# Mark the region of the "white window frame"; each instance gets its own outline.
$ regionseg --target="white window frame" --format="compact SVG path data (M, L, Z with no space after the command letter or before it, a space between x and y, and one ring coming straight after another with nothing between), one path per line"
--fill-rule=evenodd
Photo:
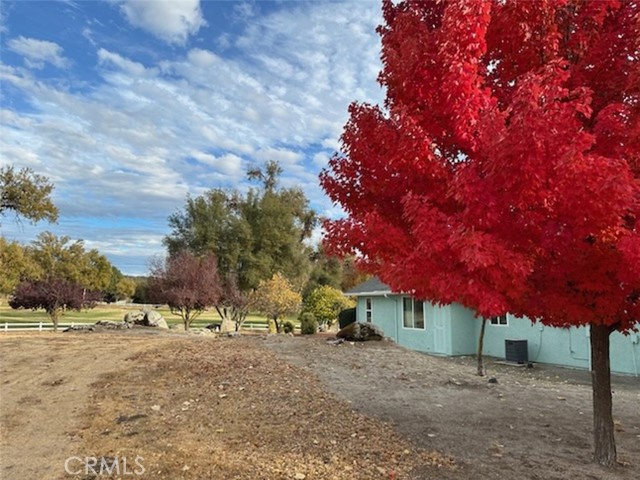
M369 323L372 323L373 313L373 302L371 297L365 297L364 301L365 307L365 321Z
M409 330L426 330L426 323L424 302L413 298L414 297L402 297L402 328ZM422 305L422 326L416 326L415 317L415 307L418 303ZM411 300L411 326L406 326L405 315L406 312L405 307L405 301Z
M503 314L505 315L493 316L495 317L490 317L490 325L498 327L508 327L509 325L508 314Z

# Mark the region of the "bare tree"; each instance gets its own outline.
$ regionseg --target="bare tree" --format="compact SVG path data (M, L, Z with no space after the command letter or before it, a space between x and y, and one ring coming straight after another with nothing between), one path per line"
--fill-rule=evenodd
M200 257L189 252L183 251L156 263L151 270L151 277L149 281L150 297L156 301L168 304L172 313L181 317L185 330L188 330L192 322L204 311L218 302L222 294L222 285L219 277L216 257L210 254Z

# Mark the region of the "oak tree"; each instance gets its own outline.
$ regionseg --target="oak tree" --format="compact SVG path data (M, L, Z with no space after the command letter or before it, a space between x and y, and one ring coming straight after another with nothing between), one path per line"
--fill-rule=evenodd
M99 253L96 249L86 250L84 240L73 240L67 236L57 236L50 232L42 232L27 248L28 255L35 265L36 271L31 279L57 278L81 285L86 289L97 291L107 291L114 273L113 267L106 257Z
M346 218L326 223L329 251L357 255L361 266L395 289L444 304L460 302L487 318L508 312L558 327L590 325L594 414L595 461L608 467L616 462L610 383L609 336L614 331L626 332L637 327L640 311L640 5L637 1L502 1L498 0L400 1L384 0L381 34L383 69L378 79L387 92L384 106L353 103L342 138L342 152L334 156L320 178L324 190L346 211Z
M23 281L34 277L37 271L37 267L30 257L26 248L18 242L5 240L5 238L0 236L0 294L7 295L11 294L18 285Z
M301 285L308 279L310 249L304 242L309 238L316 223L315 213L309 207L304 193L298 188L281 188L278 182L283 171L276 162L267 162L263 168L252 168L247 172L250 180L258 183L258 187L252 187L245 193L236 190L222 189L213 189L198 197L188 197L183 211L176 212L168 219L172 232L163 240L170 254L185 250L201 255L212 253L218 258L218 271L224 286L224 291L216 308L224 325L234 325L236 330L246 317L248 295L261 281L270 279L275 273L280 272L297 285Z
M23 217L34 223L41 220L56 221L58 217L58 210L52 202L51 197L53 186L46 177L36 174L29 168L24 168L17 170L11 165L0 167L0 216L4 216L8 212L13 212L18 218Z

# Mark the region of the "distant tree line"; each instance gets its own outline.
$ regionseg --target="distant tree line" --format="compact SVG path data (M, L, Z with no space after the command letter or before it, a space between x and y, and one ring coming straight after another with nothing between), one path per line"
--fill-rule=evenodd
M131 298L138 303L163 303L182 318L185 329L205 310L212 309L220 316L224 330L239 329L250 310L260 312L272 320L278 332L282 329L281 319L303 309L307 315L317 313L319 325L331 325L340 306L348 305L340 291L351 287L363 279L354 267L353 259L340 260L326 256L320 245L313 247L311 238L319 220L301 189L280 187L280 178L283 171L277 162L267 162L263 168L252 168L246 173L253 186L247 191L216 188L196 197L187 197L184 209L169 216L170 234L163 239L168 253L167 258L154 260L149 277L127 278L95 249L86 250L83 242L47 232L41 233L34 242L26 246L0 238L0 294L9 295L14 308L45 309L56 326L64 310L90 307L99 299L110 302ZM33 222L41 220L56 221L58 213L50 198L53 187L47 179L27 169L17 171L12 167L3 167L0 171L0 217L9 212Z

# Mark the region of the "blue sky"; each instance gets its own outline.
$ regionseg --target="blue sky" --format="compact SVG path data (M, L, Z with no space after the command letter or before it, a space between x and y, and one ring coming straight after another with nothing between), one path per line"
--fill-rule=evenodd
M1 1L0 6L0 164L27 167L48 177L55 185L53 199L61 213L58 225L17 223L9 217L1 218L0 235L26 243L45 230L85 241L87 248L96 248L126 274L146 274L150 257L164 254L162 239L169 231L166 218L184 205L186 194L197 195L216 187L246 188L245 169L275 159L284 167L283 185L302 187L316 212L332 218L340 214L318 187L318 174L336 148L347 117L347 106L354 100L380 103L384 94L375 79L380 69L380 44L374 28L381 23L379 0L309 1L108 0L102 1Z

